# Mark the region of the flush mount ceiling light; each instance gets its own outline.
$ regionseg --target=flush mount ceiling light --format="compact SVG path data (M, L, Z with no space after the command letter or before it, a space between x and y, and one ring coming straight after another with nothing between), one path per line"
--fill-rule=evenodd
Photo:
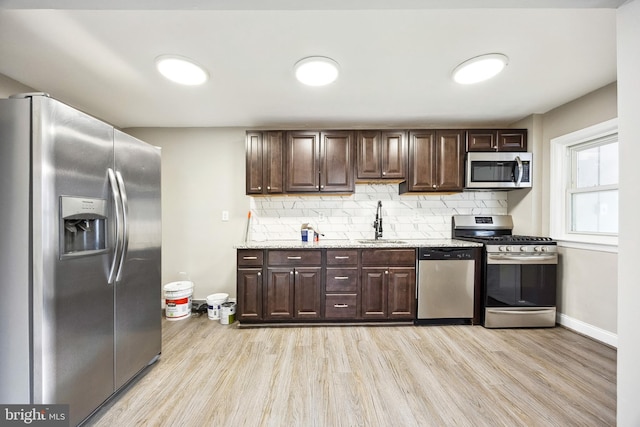
M156 58L156 66L159 72L165 77L173 82L185 85L200 85L207 81L208 77L208 73L205 69L198 65L190 59L174 55L164 55Z
M508 62L508 57L502 54L495 53L478 56L470 59L458 65L453 72L453 80L460 84L472 84L487 80L493 77L502 71Z
M339 71L337 63L330 58L317 56L315 57L307 57L297 62L294 67L296 79L305 85L314 86L322 86L330 84L337 79Z

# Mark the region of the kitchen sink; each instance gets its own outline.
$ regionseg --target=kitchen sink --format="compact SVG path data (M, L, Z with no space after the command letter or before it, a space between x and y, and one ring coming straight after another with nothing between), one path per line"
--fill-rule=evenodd
M357 241L358 243L369 244L403 244L407 242L402 240L381 239L362 239Z

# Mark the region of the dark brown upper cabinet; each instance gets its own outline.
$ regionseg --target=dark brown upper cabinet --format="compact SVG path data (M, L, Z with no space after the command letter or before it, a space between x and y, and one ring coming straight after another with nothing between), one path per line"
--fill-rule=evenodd
M385 131L370 130L366 131L359 131L357 135L357 180L385 179L404 180L406 176L407 148L407 135L405 131Z
M355 192L354 165L354 131L327 131L323 132L305 131L291 131L286 133L286 168L285 191L292 193L319 192L350 193Z
M467 151L502 151L527 152L527 129L473 129L467 131Z
M463 190L464 182L464 130L417 130L409 132L408 175L407 181L400 184L400 192L457 192Z
M246 143L246 194L277 194L283 192L283 131L264 131L262 132L247 132Z

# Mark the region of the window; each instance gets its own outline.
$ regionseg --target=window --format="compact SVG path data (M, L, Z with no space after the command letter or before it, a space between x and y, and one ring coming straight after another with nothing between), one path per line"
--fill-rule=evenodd
M556 138L551 140L551 234L555 239L566 242L602 245L617 245L618 223L618 147L617 118L579 131Z

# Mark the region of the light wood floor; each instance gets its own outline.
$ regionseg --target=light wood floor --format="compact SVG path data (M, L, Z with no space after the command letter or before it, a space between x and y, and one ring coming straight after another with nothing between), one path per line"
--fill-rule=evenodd
M205 316L176 322L163 321L163 351L160 361L86 423L93 426L328 426L614 426L616 405L616 350L562 328L542 329L489 330L479 326L393 326L307 327L243 329L208 320Z

